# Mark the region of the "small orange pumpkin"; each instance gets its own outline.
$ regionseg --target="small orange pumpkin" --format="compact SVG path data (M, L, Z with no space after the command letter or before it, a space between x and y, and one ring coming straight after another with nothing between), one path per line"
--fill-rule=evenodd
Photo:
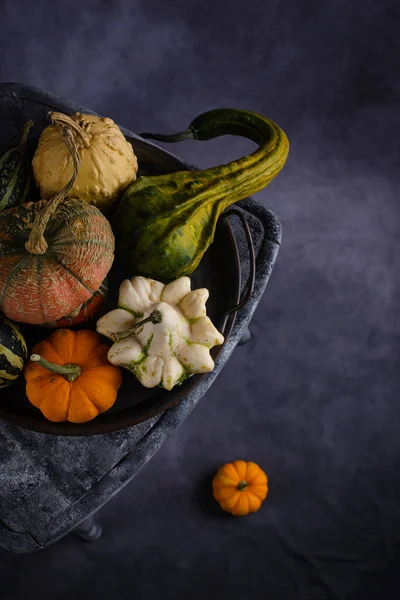
M81 423L89 421L110 408L115 402L118 390L122 382L122 374L120 368L110 364L107 359L108 347L95 332L88 330L73 331L66 329L60 329L51 334L49 338L35 345L29 362L25 365L26 394L30 402L39 409L48 420L55 422L68 421L74 423Z
M246 462L242 460L238 460L222 465L213 479L213 493L214 497L220 505L222 509L236 516L242 516L258 511L261 505L268 493L268 478L264 471L254 462Z

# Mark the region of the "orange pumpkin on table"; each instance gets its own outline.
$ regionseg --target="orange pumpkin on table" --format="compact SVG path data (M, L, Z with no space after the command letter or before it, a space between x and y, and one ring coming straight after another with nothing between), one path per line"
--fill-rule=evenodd
M120 368L110 364L107 359L108 345L104 344L98 334L89 330L72 331L67 329L59 329L50 335L48 339L35 345L31 357L31 361L26 364L24 372L26 383L26 394L30 402L39 409L48 420L55 422L68 421L74 423L81 423L89 421L110 408L115 402L118 390L122 382L122 374Z
M242 516L258 511L268 492L268 478L264 471L254 462L246 462L242 460L237 460L221 466L213 480L213 491L214 497L220 505L222 509L236 516Z

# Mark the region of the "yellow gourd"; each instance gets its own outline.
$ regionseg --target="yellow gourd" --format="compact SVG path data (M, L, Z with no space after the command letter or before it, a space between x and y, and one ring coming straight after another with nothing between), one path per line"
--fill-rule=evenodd
M80 172L68 196L85 201L96 206L103 211L109 208L136 178L138 163L132 147L112 119L86 114L77 113L70 117L61 113L52 112L49 117L52 121L69 125L72 129L81 160ZM34 179L43 199L49 199L61 190L71 178L73 173L73 166L71 158L62 137L60 127L54 124L46 127L42 133L32 162Z

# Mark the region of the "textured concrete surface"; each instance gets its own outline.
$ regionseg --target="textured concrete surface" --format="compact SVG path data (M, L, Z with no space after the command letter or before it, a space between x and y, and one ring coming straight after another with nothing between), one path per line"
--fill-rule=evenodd
M398 175L399 84L398 3L393 0L312 2L285 1L211 2L123 2L41 3L23 20L19 3L2 2L0 80L33 84L109 115L133 131L174 131L183 129L195 115L214 106L236 106L258 111L278 121L291 139L291 157L283 173L257 198L280 216L285 234L271 282L253 321L254 342L235 351L226 369L182 427L132 483L102 511L105 536L94 545L82 545L71 536L42 552L23 557L1 552L2 593L7 600L17 599L31 593L60 598L149 597L233 598L391 600L399 597L400 478L399 398L399 242ZM232 519L218 512L210 498L210 476L220 463L237 457L258 461L270 475L270 494L260 512L247 519ZM244 141L227 138L201 145L186 141L173 149L190 162L206 166L236 157L253 147Z

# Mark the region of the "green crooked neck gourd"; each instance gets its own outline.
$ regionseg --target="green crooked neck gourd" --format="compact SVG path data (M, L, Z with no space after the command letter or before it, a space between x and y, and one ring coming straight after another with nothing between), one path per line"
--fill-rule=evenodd
M30 161L27 157L25 152L28 135L31 127L35 124L30 120L25 123L23 130L22 138L19 145L6 151L0 158L0 212L26 202L31 189L32 177L32 170Z
M176 142L190 139L199 140L208 140L224 135L237 135L245 137L258 144L258 149L250 155L224 165L196 171L184 171L158 176L140 177L127 189L113 218L112 224L116 240L116 253L131 273L165 281L191 274L197 267L205 252L213 240L218 218L224 210L232 204L266 187L285 165L289 149L288 138L281 128L269 119L250 111L231 109L215 109L202 114L194 119L186 131L173 135L142 134L142 137L168 142Z

